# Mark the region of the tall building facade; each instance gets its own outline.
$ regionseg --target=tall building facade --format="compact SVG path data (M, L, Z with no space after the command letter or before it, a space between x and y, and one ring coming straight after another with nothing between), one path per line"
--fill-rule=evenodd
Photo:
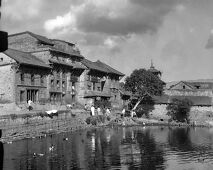
M86 59L81 54L78 48L73 43L56 39L49 39L43 36L32 33L33 32L26 31L8 36L9 49L3 53L0 54L0 73L2 78L0 82L2 85L5 80L5 85L0 87L0 97L3 99L9 100L17 104L26 103L29 99L38 104L44 103L59 104L66 104L79 103L83 105L92 103L96 100L107 100L111 101L114 107L119 107L120 101L121 100L119 90L119 80L125 75L100 61L93 62ZM10 79L7 81L7 76Z

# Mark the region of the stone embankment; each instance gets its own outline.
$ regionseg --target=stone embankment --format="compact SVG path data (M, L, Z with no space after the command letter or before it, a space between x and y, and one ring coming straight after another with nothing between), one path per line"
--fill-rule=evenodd
M86 123L86 118L90 115L86 112L80 111L64 111L57 115L51 116L53 117L44 116L43 117L41 113L32 115L32 114L17 115L11 114L13 115L8 115L0 118L0 129L2 129L2 136L1 141L4 142L9 142L26 138L33 138L37 137L41 138L47 135L59 133L63 132L72 131L83 129L90 127L91 126Z
M71 131L102 126L192 126L209 127L213 127L213 113L208 110L201 111L200 109L195 109L191 111L190 116L190 124L184 123L172 122L168 122L168 116L164 113L165 107L158 106L156 110L150 113L150 118L141 118L121 117L118 110L116 111L108 117L102 116L90 117L90 113L83 110L73 110L71 111L67 110L63 111L59 111L57 115L49 116L43 114L42 112L21 114L12 114L0 117L0 127L3 133L1 141L5 142L9 142L26 138L33 138L37 137L41 138L47 135ZM160 115L156 113L160 111Z

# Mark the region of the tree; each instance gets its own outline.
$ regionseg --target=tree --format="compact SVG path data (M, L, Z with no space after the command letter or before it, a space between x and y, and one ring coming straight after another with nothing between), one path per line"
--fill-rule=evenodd
M133 108L134 111L137 107L145 97L146 96L161 95L163 91L163 87L165 83L157 76L155 75L151 72L144 69L135 69L130 76L125 79L125 89L132 92L133 95L134 93L136 97L137 95L137 102Z
M171 116L171 119L176 121L183 122L187 121L188 123L189 119L189 114L192 104L192 102L188 99L187 98L183 99L179 99L173 98L171 102L167 107L167 115Z

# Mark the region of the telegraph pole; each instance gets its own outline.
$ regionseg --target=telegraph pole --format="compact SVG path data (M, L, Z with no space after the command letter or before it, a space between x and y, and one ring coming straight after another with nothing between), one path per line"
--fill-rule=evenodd
M7 32L1 31L1 4L2 0L0 0L0 52L2 52L8 49L8 33Z

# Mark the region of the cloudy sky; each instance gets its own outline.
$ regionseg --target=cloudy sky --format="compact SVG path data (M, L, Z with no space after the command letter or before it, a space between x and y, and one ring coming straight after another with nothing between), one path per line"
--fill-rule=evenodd
M3 0L1 26L3 30L7 30L9 34L26 31L26 30L52 38L62 39L76 43L85 57L93 61L101 60L111 65L115 68L128 75L136 68L149 68L151 59L153 60L155 67L163 72L162 80L167 81L201 79L213 79L213 0Z

